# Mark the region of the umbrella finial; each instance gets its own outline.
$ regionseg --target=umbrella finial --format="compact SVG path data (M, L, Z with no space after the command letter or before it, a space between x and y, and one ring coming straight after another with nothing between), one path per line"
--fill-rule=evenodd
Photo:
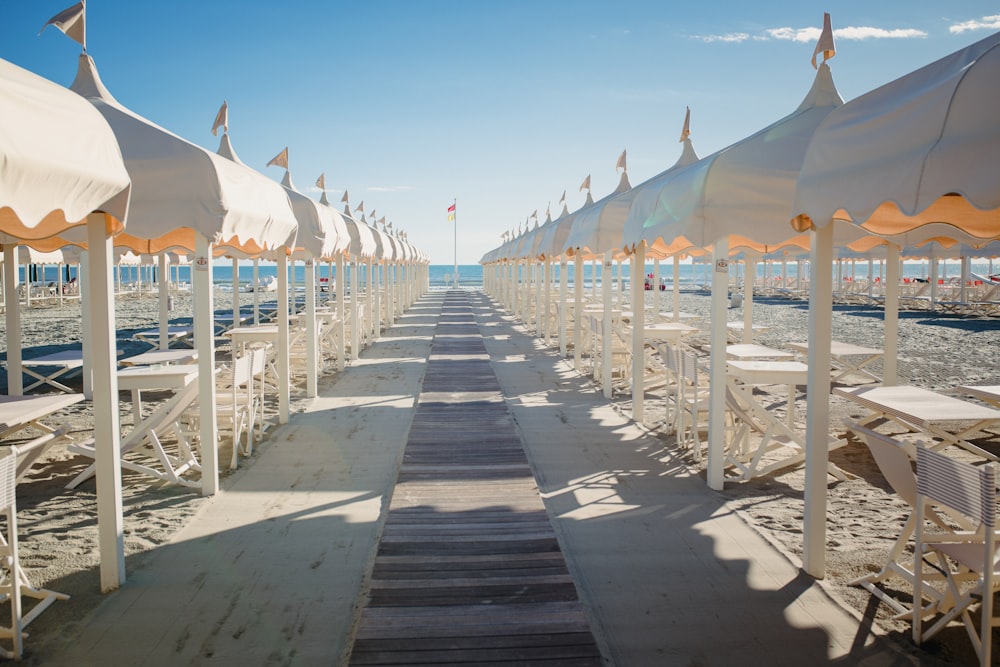
M824 13L824 23L822 31L813 53L811 62L815 70L817 67L816 58L818 54L822 53L824 63L836 54L833 31L831 24L831 18L829 13Z

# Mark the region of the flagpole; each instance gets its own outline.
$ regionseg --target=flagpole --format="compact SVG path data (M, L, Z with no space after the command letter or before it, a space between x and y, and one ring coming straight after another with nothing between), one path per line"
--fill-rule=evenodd
M454 288L458 290L459 284L458 268L457 259L457 198L453 199L453 204L454 212L453 210L454 238L454 257L453 276Z

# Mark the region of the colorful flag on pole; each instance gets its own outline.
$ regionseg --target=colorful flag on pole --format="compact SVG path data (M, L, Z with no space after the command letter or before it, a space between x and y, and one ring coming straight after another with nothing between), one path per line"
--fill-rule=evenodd
M226 101L224 101L218 112L212 127L212 132L213 136L217 136L217 131L219 127L223 128L224 133L228 132L228 106Z
M448 221L455 221L456 217L456 204L454 203L448 207L447 212L448 210Z
M277 155L268 162L266 166L274 165L288 169L288 148L286 147Z
M39 36L49 24L54 26L82 46L85 53L86 51L85 8L85 2L81 1L57 14L47 21L39 32Z
M811 62L814 69L817 68L816 56L822 52L824 63L835 55L836 52L830 14L825 12L824 17L824 25L821 34L815 47Z

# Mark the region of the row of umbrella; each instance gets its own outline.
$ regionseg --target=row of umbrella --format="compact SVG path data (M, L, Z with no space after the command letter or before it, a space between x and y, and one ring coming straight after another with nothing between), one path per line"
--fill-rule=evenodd
M709 485L720 490L724 477L724 358L729 256L740 253L753 258L785 249L809 251L810 267L810 369L829 369L834 248L858 251L885 248L888 285L898 284L899 248L936 242L946 247L961 243L977 249L1000 237L1000 120L995 111L1000 103L1000 32L844 104L825 61L835 53L828 14L816 52L824 55L809 93L791 114L736 143L699 160L691 145L685 120L682 155L675 165L632 189L624 178L615 193L570 212L510 240L482 257L496 293L508 295L534 265L560 261L564 275L567 261L575 258L577 291L580 295L581 258L599 258L607 268L615 257L631 257L633 276L642 274L646 256L661 258L704 253L713 259L711 361L712 410L707 463ZM809 373L807 441L804 567L818 578L824 576L825 500L829 421L829 377L817 370ZM885 330L894 331L896 302L887 297ZM886 363L894 364L896 337L886 336ZM633 304L635 332L642 331L643 308ZM605 298L605 326L610 326L610 298ZM632 397L641 411L641 390Z
M20 244L46 251L72 244L87 249L82 296L89 326L85 328L84 347L92 382L102 591L115 589L125 580L122 512L113 292L111 277L115 247L163 257L169 251L191 256L196 346L199 351L199 398L203 414L215 414L212 262L218 256L265 258L278 263L279 335L288 340L287 262L291 256L305 259L308 272L316 261L337 261L339 285L343 285L344 259L367 265L369 294L377 282L384 286L387 299L406 290L408 303L426 284L426 256L404 240L354 218L347 203L342 214L323 199L318 203L295 190L287 169L281 184L242 164L224 133L218 154L200 147L143 118L118 102L102 83L92 58L83 52L71 91L0 59L0 103L6 132L0 132L0 241L4 249L4 274L8 285L15 285L15 246ZM8 289L8 361L10 376L20 378L19 315L14 290ZM206 495L218 491L217 448L204 445L202 489ZM202 419L200 436L203 443L217 442L215 419ZM287 346L278 342L278 373L288 378ZM287 419L287 382L282 395L283 419ZM343 289L337 289L339 304L343 312Z

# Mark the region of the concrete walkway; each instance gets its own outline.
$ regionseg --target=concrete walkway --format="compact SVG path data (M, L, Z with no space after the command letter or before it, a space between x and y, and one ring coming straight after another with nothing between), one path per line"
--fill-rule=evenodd
M321 388L321 396L272 434L250 465L225 480L224 488L171 543L156 550L124 585L60 638L35 647L28 639L29 665L334 665L346 662L384 516L390 500L444 293L426 295L342 374ZM777 665L830 664L902 665L919 663L895 644L861 633L858 622L749 527L681 461L670 459L659 441L616 413L570 366L495 310L484 295L470 297L491 359L606 663L620 666L769 664Z

